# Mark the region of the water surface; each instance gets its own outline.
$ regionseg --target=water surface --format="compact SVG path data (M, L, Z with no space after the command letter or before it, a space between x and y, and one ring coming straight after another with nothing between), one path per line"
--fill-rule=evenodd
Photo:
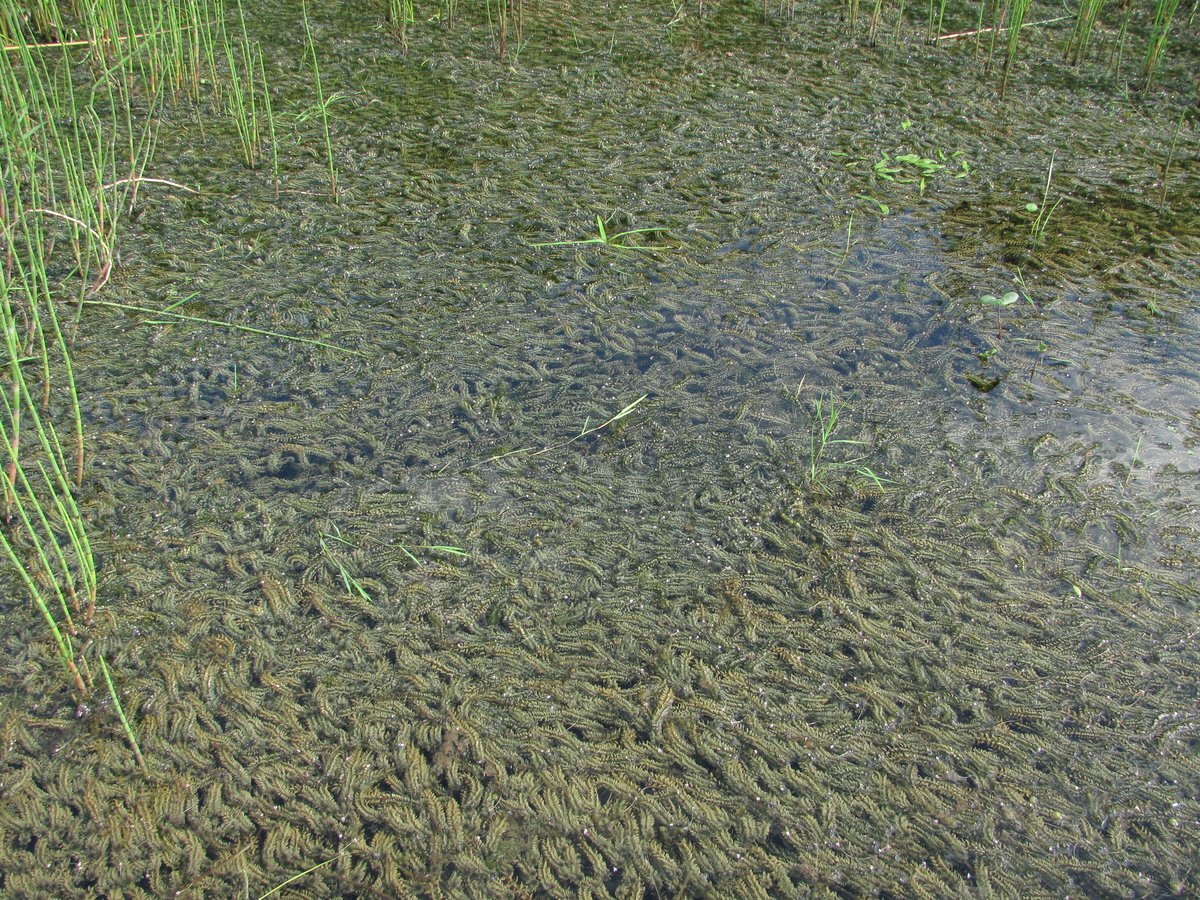
M328 88L347 92L332 109L342 201L330 202L311 120L282 137L284 194L236 161L217 124L200 133L184 111L163 135L155 169L204 191L184 200L146 198L110 298L156 306L193 293L195 313L336 343L358 356L187 323L165 326L96 310L76 349L93 450L84 505L101 555L106 644L150 769L139 774L111 715L77 717L28 617L12 624L4 674L4 886L13 893L258 894L327 859L295 886L304 895L952 895L1158 896L1196 892L1197 792L1198 319L1200 238L1194 123L1184 127L1162 200L1162 175L1196 47L1174 47L1157 91L1132 97L1092 68L1064 71L1052 50L1062 31L1036 38L1003 103L967 45L858 47L832 18L761 21L758 8L729 3L670 27L671 9L545 4L528 13L526 47L501 64L472 13L451 33L422 22L402 54L365 3L313 15ZM311 103L295 8L280 2L263 15L280 109L294 117ZM533 244L593 237L598 214L611 232L655 226L648 251ZM843 403L840 440L814 461L811 440L815 401ZM1039 201L1053 153L1055 210L1042 243L1031 241L1026 203ZM878 177L882 153L945 163L927 179ZM998 314L980 296L1021 294Z

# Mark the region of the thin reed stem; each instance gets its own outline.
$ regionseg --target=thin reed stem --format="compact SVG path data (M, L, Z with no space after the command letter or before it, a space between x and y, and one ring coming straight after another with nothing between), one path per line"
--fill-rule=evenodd
M307 11L307 0L302 1L302 13L305 29L309 54L311 58L318 99L318 104L321 116L325 141L331 188L331 194L335 202L339 200L337 177L330 131L328 112L328 104L324 93L312 30Z

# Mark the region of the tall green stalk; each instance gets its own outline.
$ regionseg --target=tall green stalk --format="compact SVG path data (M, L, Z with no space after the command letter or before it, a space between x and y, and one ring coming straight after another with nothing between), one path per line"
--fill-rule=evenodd
M868 38L868 45L875 46L877 41L878 26L882 13L883 0L875 0L873 9L869 19Z
M260 46L258 54L259 76L263 94L263 103L268 129L268 138L272 155L272 166L275 198L278 198L280 193L279 160L273 108L270 97L270 91L267 81L266 76L264 55Z
M240 20L240 39L231 37L227 29L222 29L222 39L229 75L228 95L226 99L226 110L233 121L242 147L244 160L250 169L258 168L264 138L263 131L264 123L260 117L261 94L265 92L265 83L260 81L260 75L264 70L260 64L261 48L250 41L247 31L243 9L239 0L238 9Z
M1067 47L1066 56L1073 65L1078 65L1089 46L1095 23L1099 12L1103 8L1104 0L1080 0L1073 32Z
M332 97L327 101L324 93L312 30L307 11L307 1L302 2L302 13L305 29L309 54L311 59L314 73L315 85L318 97L318 104L321 116L325 141L331 188L331 194L335 202L339 199L337 177L329 123L328 107Z
M1005 95L1010 71L1016 60L1020 34L1031 0L1010 0L1008 8L1007 29L1007 49L1004 67L1000 95L1002 99Z
M84 470L83 431L74 366L59 310L77 286L80 299L102 284L112 266L119 216L141 180L156 139L156 97L170 70L171 36L156 34L135 42L134 14L126 0L97 0L78 9L86 33L94 42L89 54L95 83L80 83L68 49L32 45L12 3L0 3L0 25L13 49L0 53L0 248L0 333L4 334L0 356L0 507L2 556L37 612L76 695L82 700L93 691L92 665L98 660L88 636L97 598L97 572L85 520L74 495ZM136 128L130 91L138 78L148 79L149 109L143 126ZM145 4L135 4L140 20L162 31L167 20ZM136 755L141 756L103 660L99 662ZM63 239L74 253L74 268L66 269L51 259Z
M1129 27L1131 21L1133 9L1133 0L1122 0L1122 7L1121 23L1110 59L1110 67L1113 79L1119 79Z
M1155 15L1151 30L1146 53L1143 62L1143 75L1147 88L1151 83L1165 49L1172 20L1178 6L1179 0L1157 0L1155 7Z
M392 31L400 42L402 47L407 51L407 40L409 27L415 24L415 13L414 0L388 0L387 16Z

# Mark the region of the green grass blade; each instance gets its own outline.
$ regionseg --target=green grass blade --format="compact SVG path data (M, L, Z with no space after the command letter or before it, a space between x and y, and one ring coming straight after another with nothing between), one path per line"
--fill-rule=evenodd
M126 735L133 749L135 757L140 768L145 772L146 764L134 731L125 713L105 660L103 654L99 654L100 667L116 711L124 729Z

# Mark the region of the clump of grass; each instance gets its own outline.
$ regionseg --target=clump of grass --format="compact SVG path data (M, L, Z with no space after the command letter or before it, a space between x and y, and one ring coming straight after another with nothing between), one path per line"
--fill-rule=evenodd
M415 15L414 0L388 0L387 11L387 18L392 31L400 42L402 47L407 51L407 39L409 27L415 24Z
M0 543L27 593L46 624L60 660L81 700L88 695L93 683L77 639L93 618L96 598L96 570L84 521L74 498L69 467L54 423L44 412L43 390L32 391L29 375L43 379L51 369L50 355L65 347L49 295L28 292L41 286L26 280L11 282L5 267L0 267L0 327L4 334L6 387L0 390L0 441L8 458L4 481L4 517L7 529L0 529ZM31 320L42 338L22 327L22 323ZM19 274L27 276L15 255ZM51 331L52 340L45 340L45 331Z
M830 391L819 396L814 402L808 445L808 461L804 473L804 480L810 487L820 490L828 490L828 478L834 471L849 469L882 489L887 479L881 477L866 465L860 465L867 456L861 455L848 460L830 460L832 449L837 445L862 446L866 443L859 440L835 437L842 424L842 416L846 409L846 402L837 400ZM796 391L797 398L803 387L803 381Z
M1108 60L1113 79L1119 79L1129 27L1132 17L1134 6L1132 0L1122 0L1121 7L1122 11L1121 22L1116 39L1113 44L1113 49Z
M349 547L355 546L349 541L343 537L335 525L332 531L323 533L319 536L319 541L323 554L339 573L347 593L351 595L356 595L369 604L373 603L373 599L358 580L354 577L340 560L332 552L325 538Z
M273 113L266 81L264 56L261 46L248 37L243 7L239 0L240 40L230 37L227 29L222 29L222 39L229 75L229 81L225 107L234 123L242 147L244 160L249 168L256 169L260 162L265 143L270 139L275 167L276 182L278 186L278 157L274 142L274 128Z
M1008 5L1007 28L1007 48L1002 77L1000 95L1002 99L1005 95L1009 76L1018 54L1018 48L1020 35L1031 0L1009 0Z
M1053 151L1049 165L1043 190L1043 196L1040 204L1032 202L1025 205L1026 211L1035 214L1030 224L1030 233L1035 246L1044 243L1049 220L1062 201L1062 197L1056 198L1052 204L1049 196L1054 168L1056 151Z
M501 61L505 60L510 33L519 53L523 37L524 13L523 0L486 0L487 21L498 57Z
M37 613L80 704L96 690L94 671L98 667L139 765L146 765L131 722L125 713L110 670L90 633L97 599L96 569L86 523L74 494L84 475L84 440L75 372L59 308L74 295L80 304L104 287L112 272L121 219L144 183L171 183L145 176L157 139L158 111L165 89L180 90L191 76L196 81L206 39L199 27L211 0L183 0L176 4L127 3L122 0L96 0L75 9L85 41L48 45L32 43L17 4L0 3L0 28L11 45L0 53L0 226L3 256L0 266L0 324L5 352L0 356L0 504L2 553ZM71 44L87 45L87 67L71 57ZM55 259L55 249L66 246L73 260ZM188 46L200 49L187 65Z
M930 0L928 10L928 19L926 39L928 43L938 44L942 29L942 25L944 18L946 0L938 0L935 15L935 5L934 0ZM980 16L982 16L982 3L981 8Z
M867 41L868 45L874 47L877 42L877 35L879 22L882 14L883 0L875 0L874 6L868 21L868 36Z
M1143 62L1143 76L1146 86L1150 85L1165 50L1173 17L1177 9L1179 0L1156 0L1153 22L1151 28L1147 49Z
M1072 65L1078 65L1088 49L1098 13L1104 4L1104 0L1080 0L1073 31L1068 43L1065 55Z
M666 228L658 227L648 227L631 229L611 234L607 231L604 221L598 214L595 218L597 229L597 236L583 239L543 242L535 243L531 246L538 248L560 246L581 246L595 244L603 245L621 250L633 250L654 252L660 248L628 243L625 239L632 235L664 232Z

